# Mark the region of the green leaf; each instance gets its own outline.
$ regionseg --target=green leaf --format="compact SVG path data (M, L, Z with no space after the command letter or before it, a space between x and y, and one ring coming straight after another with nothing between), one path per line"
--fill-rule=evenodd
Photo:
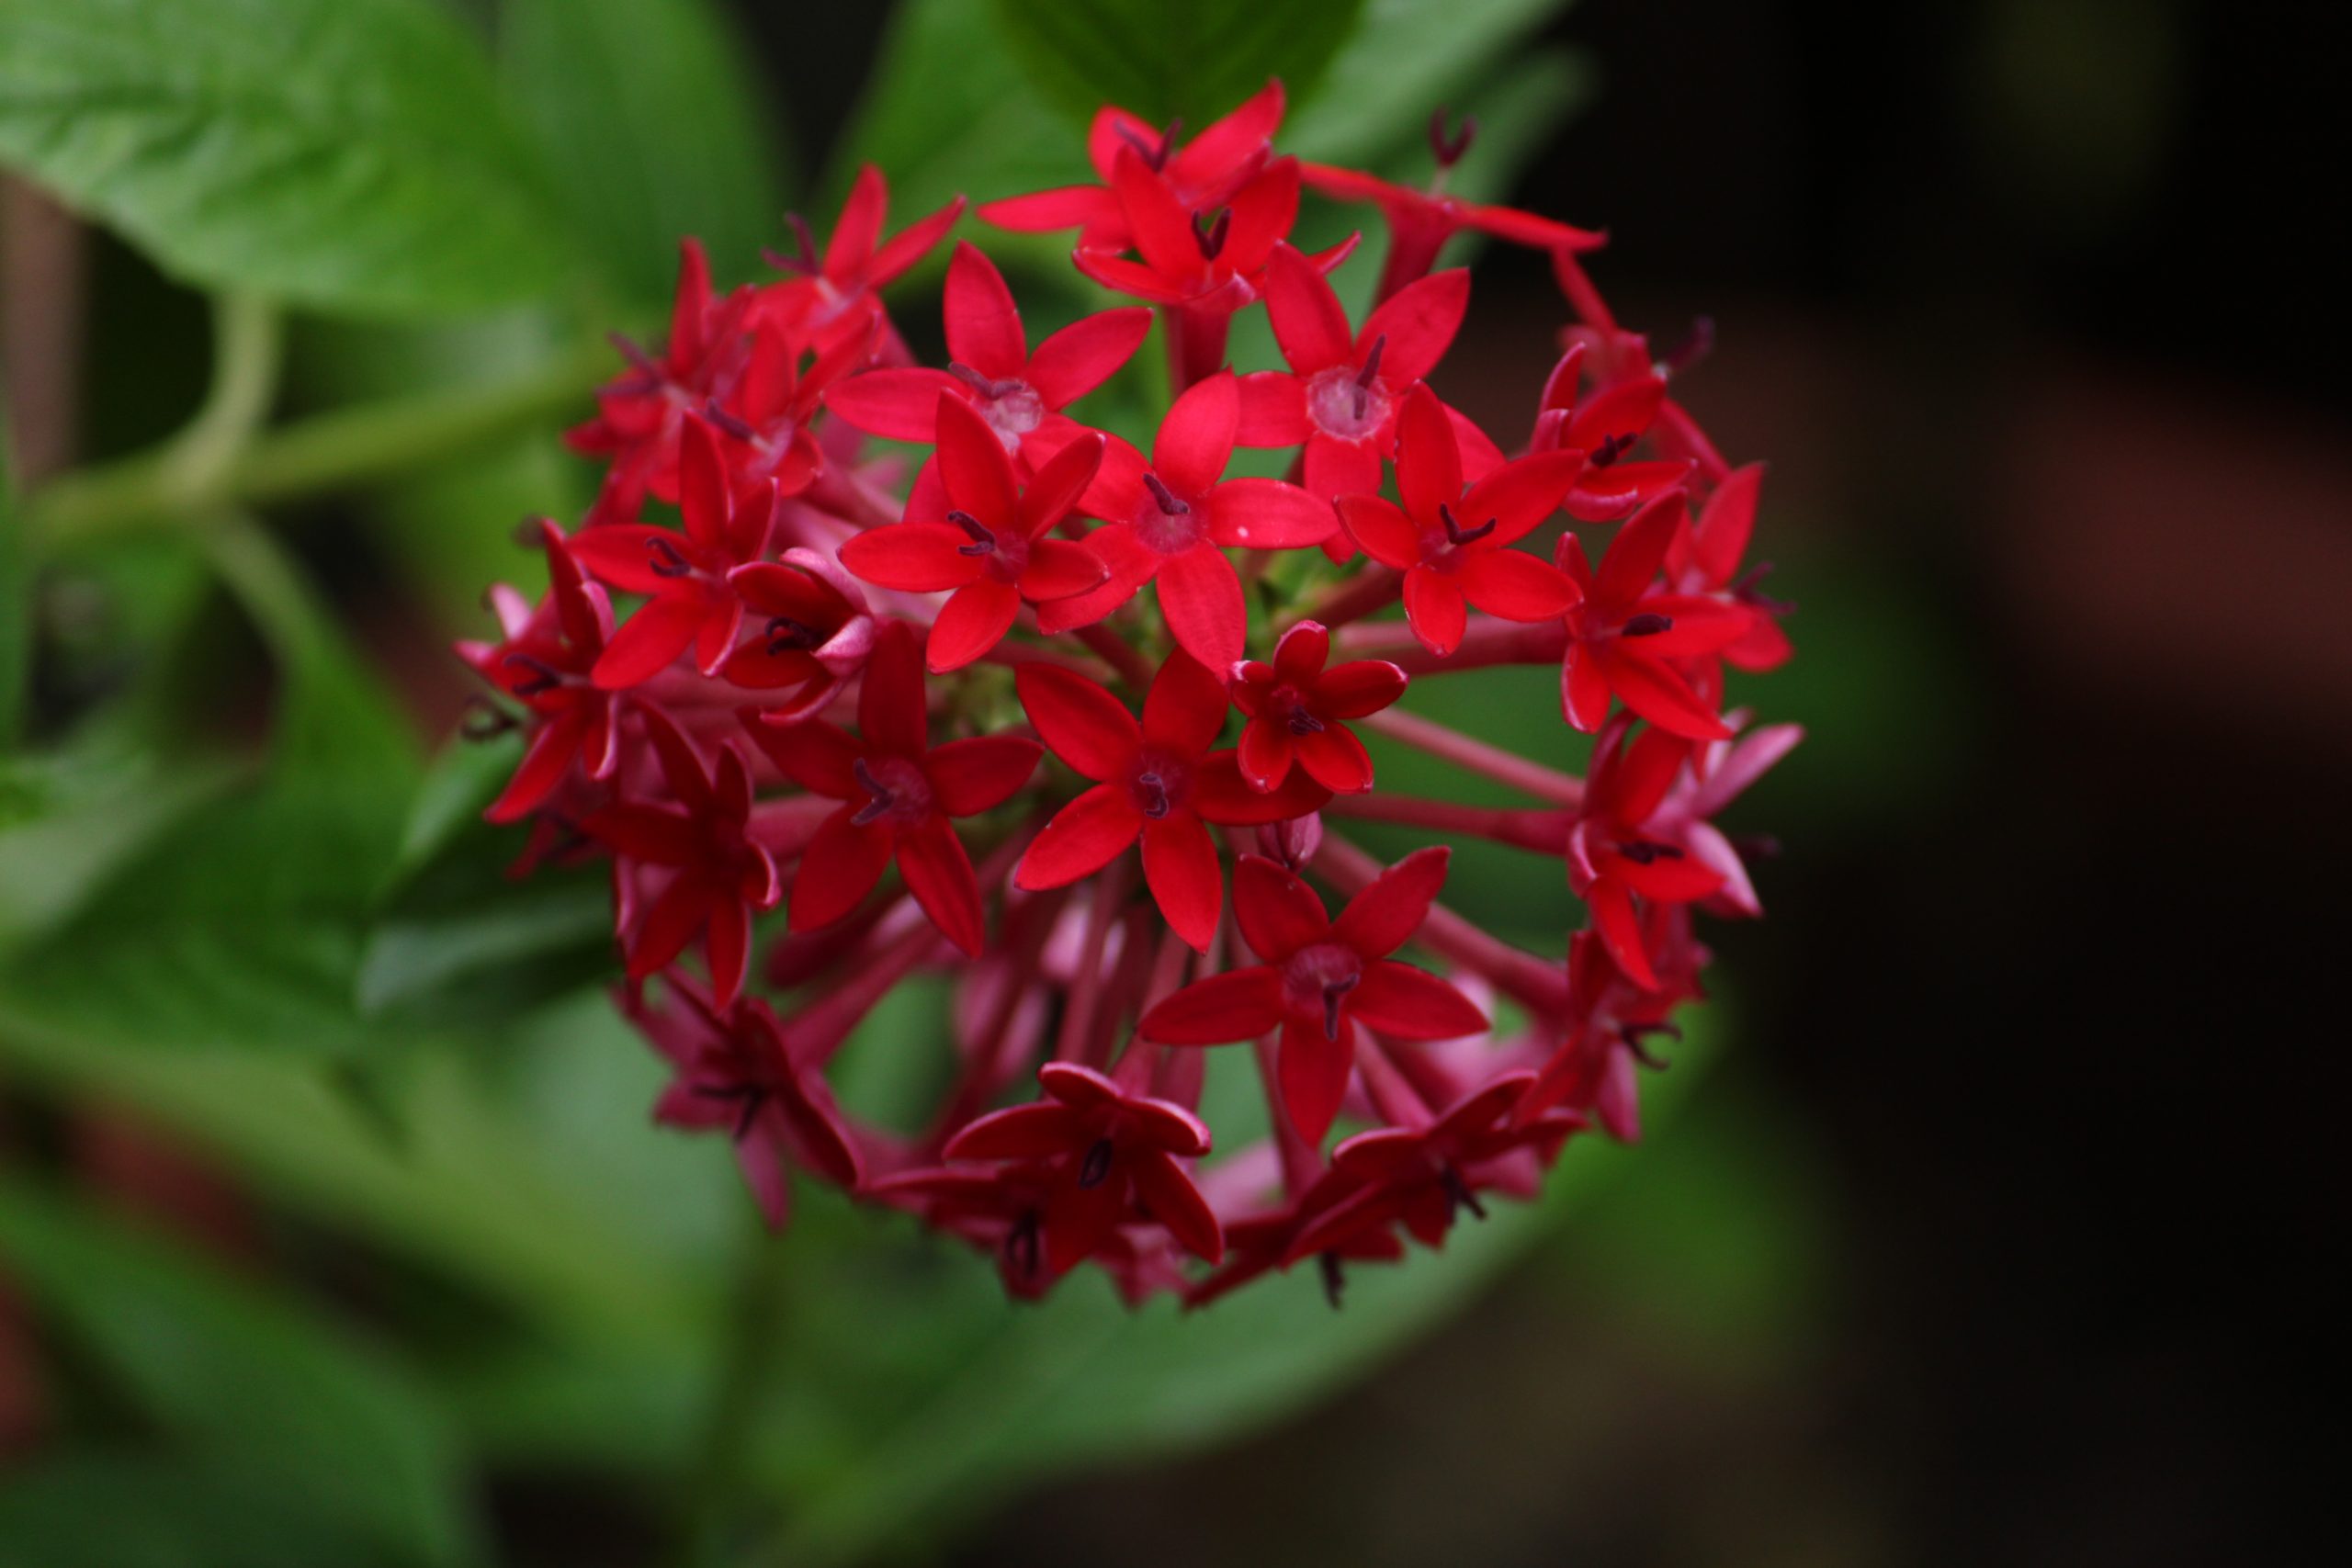
M994 0L993 11L1004 39L1043 92L1078 117L1089 116L1103 103L1117 104L1157 124L1179 118L1196 130L1233 107L1273 77L1282 78L1294 103L1308 99L1357 20L1364 0Z
M774 236L786 193L781 137L752 70L752 56L727 17L707 0L504 0L498 42L501 74L522 116L539 134L552 175L580 231L634 300L667 302L673 289L680 237L692 234L706 242L720 286L752 274L762 243Z
M330 1516L358 1524L409 1562L450 1562L472 1557L471 1530L458 1496L458 1458L430 1404L402 1374L284 1297L266 1295L158 1242L140 1236L17 1180L0 1181L0 1248L14 1283L70 1336L147 1417L198 1452L277 1482Z
M528 144L510 125L480 49L444 7L418 0L0 0L0 158L125 233L167 270L199 287L234 287L324 310L389 316L449 313L550 296L573 276L581 255Z
M160 1045L227 1044L347 1055L385 1041L361 1024L353 999L370 905L392 860L417 770L412 746L394 705L344 642L306 585L258 531L228 524L210 531L219 567L272 650L282 682L268 775L258 787L235 793L190 818L126 863L70 923L15 955L0 976L0 992L16 1010L72 1030Z
M5 757L15 745L24 721L33 632L33 585L30 562L24 548L24 530L17 513L11 441L6 406L0 403L0 757Z
M101 1452L51 1458L14 1470L0 1489L0 1559L17 1568L394 1568L416 1560L331 1515L274 1477L226 1467L146 1454Z
M1364 0L1363 20L1332 62L1320 93L1291 117L1283 142L1285 149L1317 161L1366 162L1388 151L1419 143L1426 119L1438 107L1464 108L1508 64L1521 58L1526 39L1566 6L1565 0Z

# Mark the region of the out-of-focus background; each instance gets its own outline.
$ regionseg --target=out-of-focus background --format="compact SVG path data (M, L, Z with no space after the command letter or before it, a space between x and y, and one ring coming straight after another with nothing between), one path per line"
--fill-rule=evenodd
M2342 177L2352 140L2326 6L2183 0L1951 0L1862 12L1818 0L1586 0L1554 16L1523 5L1511 58L1565 113L1512 177L1517 203L1611 231L1594 272L1625 318L1669 342L1703 313L1718 343L1686 397L1732 458L1771 460L1759 541L1800 654L1757 698L1810 739L1746 808L1784 850L1759 875L1768 920L1715 933L1720 996L1706 1066L1653 1138L1497 1271L1491 1289L1216 1438L1094 1368L1065 1369L1001 1405L961 1348L870 1355L849 1371L901 1415L886 1438L783 1395L778 1485L861 1544L919 1562L997 1562L2177 1563L2271 1560L2314 1534L2332 1498L2313 1329L2343 1204L2341 1025L2324 1021L2351 847L2352 583L2352 437ZM126 1495L194 1499L217 1524L300 1443L275 1428L257 1461L193 1405L328 1387L315 1364L205 1363L212 1345L294 1333L252 1303L288 1280L362 1369L330 1381L347 1407L425 1403L435 1448L386 1438L420 1495L458 1472L444 1547L527 1564L650 1562L670 1506L656 1485L697 1354L570 1325L489 1355L481 1325L578 1287L581 1322L667 1309L572 1263L526 1205L449 1246L409 1246L500 1182L469 1165L421 1199L397 1177L402 1139L494 1137L450 1086L362 1074L332 1094L292 1074L101 1055L19 1032L0 1068L0 1523L70 1562L187 1562L150 1539L78 1555L62 1543ZM209 333L200 297L13 185L6 218L6 351L17 468L27 480L165 436L204 393ZM438 649L510 549L492 539L563 473L541 432L520 448L301 521L300 558L423 734L446 734L464 689ZM997 103L932 62L933 107L877 138L868 73L917 31L893 6L721 6L772 113L768 159L817 172L847 142L907 153L1010 135ZM741 1220L692 1154L637 1151L643 1073L564 1043L594 1028L592 1006L544 1022L510 1084L586 1209L624 1208L656 1262ZM204 616L215 664L254 664L254 633L171 575L77 559L46 581L37 714L69 715L119 682L146 627ZM1557 309L1540 257L1482 254L1477 308L1441 389L1508 431L1540 385ZM288 398L328 407L514 352L502 337L311 325L293 337ZM993 1444L1131 1396L1159 1414L1146 1438L1078 1436L882 1529L893 1495L858 1469L928 1463L927 1443ZM837 1299L793 1301L816 1326L860 1312L862 1221L820 1208L805 1216ZM201 1285L78 1215L88 1205L222 1269ZM1432 103L1334 76L1408 144ZM432 1114L355 1155L385 1096ZM628 55L556 63L630 95ZM963 1290L977 1265L924 1256L922 1290ZM950 6L929 6L925 47L956 44ZM1046 147L1037 177L1077 177L1074 155ZM874 1338L933 1333L913 1316L871 1324ZM219 1562L281 1560L250 1540Z

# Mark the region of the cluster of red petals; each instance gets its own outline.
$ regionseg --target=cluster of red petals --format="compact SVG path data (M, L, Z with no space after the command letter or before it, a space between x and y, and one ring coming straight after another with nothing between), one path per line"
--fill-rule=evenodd
M999 228L1073 234L1076 272L1125 298L1034 339L1004 276L969 242L945 255L943 367L919 364L880 292L949 240L961 201L891 231L883 175L865 170L824 243L796 216L770 278L719 294L691 240L661 350L618 340L626 365L571 443L605 466L596 502L578 528L540 527L550 586L541 602L494 591L501 638L460 647L526 747L488 816L609 863L625 1013L673 1069L658 1119L729 1137L763 1212L781 1224L793 1170L922 1219L994 1254L1010 1291L1031 1297L1091 1262L1131 1299L1170 1291L1197 1304L1312 1258L1336 1300L1343 1268L1436 1246L1490 1194L1529 1196L1574 1134L1638 1134L1639 1078L1706 964L1695 919L1761 913L1749 863L1767 841L1727 835L1714 819L1799 738L1725 708L1725 671L1767 672L1791 653L1750 555L1762 468L1731 468L1668 388L1697 355L1658 355L1612 317L1582 265L1597 233L1445 192L1470 130L1431 122L1436 176L1419 187L1281 154L1282 88L1276 83L1194 137L1105 107L1088 140L1093 179L982 206ZM1462 231L1549 252L1571 316L1524 443L1509 451L1431 386L1473 303L1470 273L1436 265ZM887 996L921 976L947 976L953 1066L939 1107L913 1132L845 1113L828 1083L831 1061ZM1587 908L1584 928L1530 952L1486 932L1443 903L1453 840L1468 835L1532 854ZM1510 664L1558 668L1562 693L1511 730L1544 739L1524 758L1445 724L1444 677ZM1302 192L1376 209L1387 231L1381 275L1360 319L1342 301L1356 238L1315 255L1292 243ZM1401 794L1380 778L1399 747L1421 753L1411 770L1526 796L1514 807ZM1263 1115L1211 1127L1201 1097L1220 1055L1263 1086ZM1282 362L1236 369L1226 359L1233 318L1263 308ZM1167 393L1123 398L1120 378L1157 322L1167 352ZM1367 819L1430 840L1385 865L1344 832ZM1594 739L1583 780L1549 765L1578 730ZM1157 401L1150 429L1109 427Z

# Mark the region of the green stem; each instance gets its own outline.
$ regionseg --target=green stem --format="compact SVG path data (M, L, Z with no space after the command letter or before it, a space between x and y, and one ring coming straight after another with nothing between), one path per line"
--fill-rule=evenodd
M360 485L496 442L577 405L612 367L609 348L585 345L525 375L490 386L459 388L389 400L311 417L218 455L207 422L232 393L226 377L194 424L163 447L58 479L32 498L27 513L28 531L51 547L150 526L182 516L270 503ZM208 461L191 461L191 449Z

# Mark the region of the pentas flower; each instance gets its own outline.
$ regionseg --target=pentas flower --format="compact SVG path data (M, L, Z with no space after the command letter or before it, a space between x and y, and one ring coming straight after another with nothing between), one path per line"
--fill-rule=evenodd
M1676 490L1649 503L1619 529L1596 570L1574 534L1563 535L1555 559L1581 592L1565 615L1569 635L1562 669L1562 711L1577 729L1596 732L1607 719L1612 696L1662 728L1697 739L1724 739L1730 733L1711 705L1701 698L1674 661L1718 651L1747 633L1749 615L1718 597L1665 592L1658 579L1668 546L1688 522L1687 495Z
M718 1006L733 1002L747 974L752 915L777 904L782 888L774 855L749 833L753 788L743 759L731 744L720 744L715 771L707 771L693 741L660 710L648 708L641 722L675 808L624 800L599 808L580 824L584 834L609 846L622 863L664 869L667 880L641 910L630 883L620 881L623 927L634 930L627 943L628 976L643 980L664 969L699 935Z
M1082 544L1044 536L1068 515L1100 468L1105 443L1099 432L1074 438L1043 466L1024 492L1010 457L978 411L952 394L941 394L936 409L940 521L907 521L856 536L842 547L841 560L849 570L876 586L920 592L952 592L932 626L927 646L927 666L934 675L961 668L994 649L1012 627L1022 604L1064 600L1101 585L1111 573L1099 556Z
M1377 493L1385 459L1394 455L1397 417L1406 391L1437 366L1459 328L1469 299L1469 273L1457 269L1419 280L1374 310L1360 331L1351 332L1343 308L1323 275L1289 245L1276 245L1266 269L1267 305L1272 330L1290 371L1253 373L1241 378L1240 445L1255 447L1303 446L1304 488L1321 500Z
M735 568L756 564L771 538L778 497L773 479L740 493L732 490L710 424L689 419L684 434L680 504L684 531L639 525L610 525L589 530L573 542L572 552L585 569L612 587L650 597L610 639L592 671L596 684L611 691L637 686L667 668L691 647L699 671L713 675L729 660L744 616L744 604L730 580Z
M1243 774L1252 788L1265 793L1282 786L1296 765L1326 789L1340 795L1369 791L1374 782L1370 756L1344 721L1363 718L1396 703L1408 682L1400 668L1385 660L1353 660L1329 667L1330 636L1321 624L1306 620L1287 630L1278 643L1272 663L1250 660L1234 667L1232 699L1248 719L1236 753Z
M1432 114L1427 135L1436 160L1435 176L1426 190L1405 186L1360 171L1311 163L1302 164L1303 178L1312 188L1337 200L1378 205L1389 228L1390 242L1376 297L1385 301L1430 273L1446 242L1464 228L1513 243L1556 254L1593 249L1606 243L1602 234L1510 208L1470 202L1446 194L1443 186L1452 169L1473 145L1476 121L1465 116L1457 131L1448 135L1442 108Z
M1240 399L1234 376L1223 371L1189 389L1169 411L1156 437L1148 468L1102 491L1102 513L1109 523L1086 540L1109 570L1108 580L1093 591L1056 601L1040 611L1040 626L1047 634L1088 626L1119 608L1145 586L1156 583L1160 610L1176 644L1211 670L1227 670L1244 652L1248 615L1240 580L1224 547L1272 549L1319 544L1340 525L1330 507L1294 485L1268 479L1223 477L1237 445Z
M842 918L865 898L894 858L912 897L944 936L971 955L980 953L984 937L982 899L971 862L949 820L993 810L1022 788L1042 754L1035 743L1011 736L977 737L930 747L919 650L912 627L894 622L882 628L865 672L858 702L859 738L820 719L781 728L752 721L749 733L780 771L811 794L843 803L824 819L804 853L790 899L790 923L796 931L824 926Z
M1417 933L1444 880L1450 852L1439 847L1409 855L1351 901L1336 921L1306 884L1270 860L1244 855L1237 870L1236 914L1242 938L1263 963L1202 980L1151 1008L1140 1025L1145 1037L1171 1046L1241 1043L1280 1030L1278 1075L1284 1108L1301 1137L1318 1142L1338 1113L1353 1066L1359 1025L1406 1040L1443 1040L1486 1029L1488 1020L1455 988L1429 972L1389 957Z
M1039 1068L1038 1080L1047 1099L984 1114L965 1125L943 1150L948 1160L1046 1161L1053 1167L1040 1224L1046 1269L1060 1274L1101 1247L1137 1202L1185 1248L1213 1265L1222 1259L1225 1243L1216 1215L1194 1185L1185 1164L1210 1152L1211 1132L1194 1112L1168 1100L1125 1091L1113 1077L1081 1065L1051 1061Z
M1205 951L1216 931L1223 897L1223 867L1207 824L1249 825L1287 819L1315 809L1329 795L1301 772L1270 793L1245 784L1232 750L1211 750L1224 726L1228 702L1224 685L1200 663L1179 652L1171 656L1150 684L1140 724L1116 698L1087 679L1045 664L1023 664L1017 672L1018 694L1033 725L1053 753L1092 785L1057 814L1027 850L1015 874L1018 886L1034 891L1063 886L1097 871L1140 840L1145 879L1170 927L1195 949Z
M1202 1307L1239 1288L1314 1289L1340 1305L1350 1269L1391 1264L1539 1187L1586 1129L1635 1137L1645 1076L1705 986L1708 922L1758 915L1761 839L1721 821L1799 732L1724 706L1727 668L1761 675L1790 655L1754 561L1762 466L1735 467L1683 400L1709 335L1663 355L1613 315L1584 263L1597 234L1447 192L1468 133L1432 124L1438 178L1419 191L1290 155L1277 82L1193 138L1106 106L1081 150L1099 182L1012 197L982 214L1011 228L1074 230L1073 275L1135 297L1033 342L1004 276L978 244L955 245L938 302L945 355L923 363L882 294L954 226L956 202L888 240L883 175L863 170L825 246L796 218L781 278L722 294L689 243L666 343L640 350L571 439L605 468L581 527L539 526L549 586L539 603L495 590L496 639L459 645L499 728L525 730L522 761L483 807L528 836L511 874L550 863L610 864L622 1012L669 1065L658 1118L729 1142L762 1213L781 1224L789 1179L820 1179L983 1251L1023 1300L1093 1270L1131 1303L1168 1293ZM907 984L945 991L940 1042L869 1036L859 1054L916 1052L936 1100L883 1126L847 1112L830 1087L836 1053ZM1476 840L1578 896L1573 929L1519 942L1441 898L1452 846ZM1546 381L1482 394L1516 401L1517 450L1436 395L1459 335L1556 333L1563 355ZM1339 304L1355 241L1307 254L1291 232L1302 184L1383 207L1392 235L1374 308L1356 321ZM1551 250L1565 307L1470 322L1496 302L1435 262L1463 229ZM1266 1113L1227 1127L1204 1045L1250 1052ZM1480 672L1558 665L1563 703L1512 712ZM1231 322L1263 305L1276 354L1227 364ZM1129 386L1155 310L1170 350L1164 389ZM1414 847L1394 865L1364 848L1365 823ZM1575 729L1595 734L1587 777L1561 771ZM1267 454L1250 476L1227 477L1239 446Z
M888 185L881 172L870 163L861 167L820 259L806 221L791 216L797 248L790 254L769 252L768 260L792 276L762 302L767 317L792 338L824 349L866 330L882 313L877 291L913 267L952 228L965 204L961 196L885 242L881 238L888 206Z
M1119 308L1083 318L1029 348L1016 303L998 269L975 246L959 243L948 265L944 295L944 330L952 363L946 370L918 367L875 368L830 387L824 400L833 412L860 430L890 439L930 443L938 439L937 415L942 393L957 398L978 411L997 439L1035 470L1087 432L1060 411L1100 386L1129 360L1149 330L1151 312L1144 307Z
M540 527L551 581L548 596L536 612L509 589L495 590L492 599L506 637L501 643L459 642L457 652L490 684L525 705L533 725L521 764L485 814L492 823L517 822L540 807L577 765L592 780L609 780L618 767L621 699L589 679L613 631L613 610L602 588L585 580L560 527L543 519Z
M1462 457L1453 421L1424 383L1408 393L1400 417L1396 477L1401 506L1374 494L1344 497L1338 513L1358 545L1378 563L1403 573L1402 594L1413 635L1435 654L1451 654L1462 642L1470 606L1509 621L1537 622L1561 615L1577 600L1579 586L1541 558L1509 547L1552 514L1583 467L1582 452L1539 452L1506 464L1464 488Z

